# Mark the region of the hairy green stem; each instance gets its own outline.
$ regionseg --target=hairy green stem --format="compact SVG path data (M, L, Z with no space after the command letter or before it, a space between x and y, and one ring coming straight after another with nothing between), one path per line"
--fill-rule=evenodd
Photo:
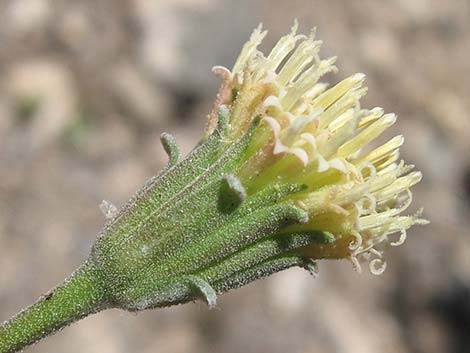
M74 322L91 314L105 309L107 305L106 291L102 284L99 271L90 262L86 262L65 281L47 294L40 297L38 301L1 325L0 330L0 353L15 352L57 331Z

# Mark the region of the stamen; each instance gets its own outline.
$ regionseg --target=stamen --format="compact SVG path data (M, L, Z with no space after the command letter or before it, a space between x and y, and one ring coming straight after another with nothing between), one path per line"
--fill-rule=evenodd
M258 46L262 41L266 35L268 31L262 31L262 24L260 23L258 27L254 30L249 40L242 49L240 54L235 63L232 71L234 75L239 74L243 71L249 59L256 51Z
M315 98L324 92L329 85L326 83L320 82L315 84L312 88L303 94L299 100L294 106L291 110L291 112L297 115L309 115L315 110L311 104L311 100Z
M285 58L294 48L297 42L301 39L305 39L308 38L304 35L295 35L298 28L298 23L296 20L291 30L291 33L281 38L274 47L268 57L267 57L265 69L268 73L269 71L275 72L279 65Z
M359 150L376 138L381 134L388 128L395 123L396 119L396 114L387 114L363 130L356 136L342 146L338 149L337 156L346 157Z
M382 169L377 172L377 175L382 176L388 174L396 174L396 171L398 167L398 165L397 163L393 163Z
M313 61L314 63L319 61L318 54L322 41L314 41L314 32L312 35L306 40L300 43L294 52L280 70L278 78L278 82L283 85L287 85L295 80L300 73Z
M323 109L327 109L328 108L339 99L344 96L347 92L359 89L362 85L365 79L365 75L361 73L357 73L347 78L340 82L330 89L315 99L312 103L315 107Z
M351 109L349 109L334 120L328 125L328 130L333 133L334 132L338 130L352 120L355 116L355 111L352 107Z
M366 88L361 88L357 89L352 89L342 96L335 102L330 106L325 111L320 118L320 123L319 127L324 128L330 124L334 120L349 109L356 107L360 98L366 94L367 90ZM313 106L317 107L314 102Z
M290 110L294 106L301 96L314 86L317 82L320 77L329 72L337 70L333 63L337 60L335 57L324 60L317 64L312 66L305 71L300 76L293 84L289 89L286 95L282 100L283 106L286 107L286 110Z
M347 216L349 215L349 211L339 205L334 203L330 203L327 207L329 209L333 212L342 215Z
M356 161L362 161L366 160L372 163L376 162L382 159L403 145L404 141L404 137L402 135L398 135L387 142L380 147L376 148Z
M390 155L383 157L385 158L374 163L378 171L379 171L385 168L394 163L399 159L400 155L400 153L398 149L393 151L389 154Z
M422 172L414 172L404 176L397 179L389 186L378 192L377 192L376 196L378 200L387 199L395 195L397 195L407 190L411 187L419 182L422 178Z
M383 108L379 107L375 107L369 111L368 112L361 120L358 127L362 128L376 121L383 116L384 112Z
M328 131L330 132L330 137L321 150L321 153L327 158L333 157L339 147L347 141L353 135L357 125L357 120L355 111L352 107L344 113L337 119L332 123L330 123ZM332 128L332 124L336 122L338 123L333 126ZM337 122L339 118L341 121Z

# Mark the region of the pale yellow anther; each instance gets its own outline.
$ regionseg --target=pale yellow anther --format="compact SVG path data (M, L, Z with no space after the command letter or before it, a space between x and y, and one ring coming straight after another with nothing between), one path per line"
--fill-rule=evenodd
M329 72L337 70L333 63L337 60L335 57L324 60L317 64L312 66L305 71L300 76L292 85L289 89L286 95L282 100L282 103L286 110L290 110L304 94L312 88L318 81L320 77Z
M296 32L298 27L298 23L296 21L291 30L291 33L281 38L274 47L268 57L267 57L265 69L267 71L275 71L281 63L289 54L295 47L296 44L299 40L308 38L304 35L297 35Z
M249 41L245 44L240 53L232 70L232 74L238 74L242 73L248 61L256 51L258 46L262 41L266 35L268 31L262 31L262 24L260 24L253 32L251 36Z
M401 232L408 229L414 225L417 224L421 225L425 225L429 223L429 221L419 218L415 216L397 216L390 219L387 223L381 224L381 225L370 230L371 236L376 238L379 237L385 237L398 232Z
M398 149L396 149L387 155L383 158L375 162L374 163L378 172L379 172L386 168L390 165L394 164L399 158L400 157L400 153Z
M331 133L336 131L350 121L355 118L355 109L351 108L349 109L334 120L328 125L328 129Z
M389 223L393 223L393 217L401 213L405 209L410 205L408 203L399 208L394 208L386 211L365 216L360 217L359 222L361 230L368 229L384 225Z
M381 146L377 148L373 149L373 150L357 160L356 163L359 163L363 161L368 161L374 163L382 159L402 146L404 142L404 136L400 135L393 138Z
M383 116L384 112L383 108L377 107L376 107L372 109L368 111L367 111L363 118L360 121L358 127L362 128L376 121Z
M396 114L387 114L363 130L357 135L339 148L335 156L343 157L347 157L357 151L361 149L370 142L376 138L381 134L388 128L395 123L396 119Z
M315 107L323 109L326 109L343 96L348 92L352 90L356 90L361 87L366 75L358 73L345 79L334 86L330 89L319 96L312 102Z
M378 191L376 195L378 200L387 199L393 196L393 195L397 195L407 190L414 185L421 181L422 177L422 172L413 172L405 176L401 177L396 180L390 185L382 190Z
M328 83L320 82L316 84L301 97L306 100L311 106L311 100L315 98L324 92L328 87ZM319 107L318 109L323 109Z
M283 85L286 85L296 79L299 74L310 64L315 61L315 56L317 55L320 48L321 42L319 41L314 41L311 39L307 39L301 43L296 49L292 55L281 69L278 78L278 82Z
M330 106L324 112L321 117L320 122L320 128L325 128L339 116L348 110L348 109L357 107L358 102L362 96L366 95L367 89L365 88L361 88L357 89L352 89L342 96ZM312 106L316 106L314 102Z

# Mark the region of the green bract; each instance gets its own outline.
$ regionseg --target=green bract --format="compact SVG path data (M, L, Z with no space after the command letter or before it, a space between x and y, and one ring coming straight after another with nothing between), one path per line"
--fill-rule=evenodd
M277 234L288 225L305 223L308 219L308 214L287 197L303 189L302 185L274 184L248 197L236 174L245 160L245 155L259 121L255 120L244 136L234 142L227 142L225 133L228 129L228 110L223 106L220 110L219 127L180 163L169 166L158 176L150 180L147 184L106 226L93 248L90 260L102 271L104 281L109 288L109 305L132 310L139 310L184 302L199 297L211 304L215 303L215 293L224 291L288 267L310 264L292 250L313 243L327 243L333 240L330 234L319 231L297 232L283 235ZM173 148L168 149L172 162Z
M240 181L235 175L245 160L245 154L260 120L255 118L250 129L237 141L227 142L226 133L229 129L229 111L221 106L217 129L194 149L184 160L176 162L179 155L173 136L162 134L162 142L169 156L168 166L157 176L153 178L119 211L106 202L102 207L108 221L93 247L89 260L61 286L40 298L37 303L0 328L0 352L13 352L89 314L109 308L117 308L135 311L183 303L191 300L202 299L211 307L216 304L217 294L239 287L249 282L293 266L302 266L314 273L315 266L311 259L302 256L294 250L316 243L328 243L334 240L330 233L321 231L279 232L287 226L307 222L308 214L287 197L304 189L304 185L286 184L273 184L249 197Z

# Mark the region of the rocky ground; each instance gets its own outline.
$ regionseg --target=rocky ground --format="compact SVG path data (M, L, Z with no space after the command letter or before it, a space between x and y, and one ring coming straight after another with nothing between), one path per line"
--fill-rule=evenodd
M314 280L304 271L293 269L220 297L217 309L210 311L200 303L134 315L112 310L87 319L29 350L33 352L120 352L331 353L419 353L466 352L470 344L470 159L470 118L469 114L470 70L470 3L466 0L321 1L317 0L216 1L212 0L115 0L85 1L10 0L0 1L0 320L5 319L60 281L83 261L104 220L97 205L105 198L120 206L151 175L167 161L157 137L163 130L175 134L184 152L188 152L201 133L219 82L209 72L214 64L230 66L250 32L261 20L270 31L264 47L268 48L298 18L304 31L316 25L318 36L324 40L323 54L338 55L340 73L327 79L335 82L356 71L366 72L369 91L363 105L380 106L400 116L393 132L405 134L404 158L414 162L425 178L416 188L414 207L423 206L431 225L413 229L405 246L387 252L388 268L382 277L355 274L348 263L320 263L320 277Z

